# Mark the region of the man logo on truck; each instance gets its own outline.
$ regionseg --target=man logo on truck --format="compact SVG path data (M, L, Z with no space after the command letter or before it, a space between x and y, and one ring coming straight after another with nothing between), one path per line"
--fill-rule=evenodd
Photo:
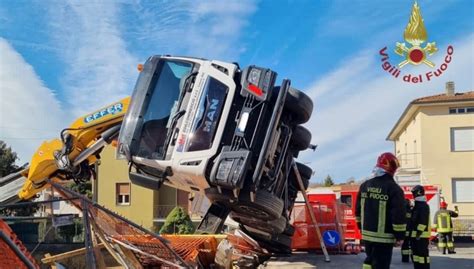
M217 99L212 99L209 108L209 110L206 115L206 121L204 122L204 126L203 131L208 132L210 132L215 119L215 118L219 103L219 100Z

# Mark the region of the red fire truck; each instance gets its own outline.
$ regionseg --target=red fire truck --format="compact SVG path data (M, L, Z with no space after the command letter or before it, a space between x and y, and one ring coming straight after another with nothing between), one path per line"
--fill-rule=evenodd
M327 230L335 230L340 234L341 242L336 246L329 247L330 250L334 250L345 253L358 253L362 250L360 246L361 232L357 226L355 218L355 210L357 194L359 189L359 185L351 185L347 186L343 186L339 189L332 190L323 188L310 191L307 194L320 227L322 233ZM307 209L303 203L296 203L292 213L292 223L295 228L292 243L292 248L300 250L316 249L320 249L320 240L315 234ZM434 214L439 208L440 198L440 187L432 185L425 185L425 191L430 210ZM411 191L412 186L403 186L402 188L405 194L405 199L414 200Z
M353 242L356 244L360 244L361 233L356 224L355 219L355 202L357 197L358 189L358 185L357 188L352 188L348 190L341 190L340 195L340 201L348 206L348 209L344 211L345 219L347 224L346 233L346 241ZM440 187L433 185L424 185L425 193L428 203L430 207L430 211L432 215L439 210L439 205L441 200L441 196ZM411 191L412 186L402 186L406 199L414 200Z

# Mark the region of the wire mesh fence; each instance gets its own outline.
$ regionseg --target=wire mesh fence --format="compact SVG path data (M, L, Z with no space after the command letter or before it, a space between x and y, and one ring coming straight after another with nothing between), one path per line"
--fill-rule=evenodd
M89 250L86 259L91 259L90 263L96 263L96 258L93 249L94 241L101 240L105 245L110 254L120 263L130 268L142 268L143 266L155 268L185 268L189 265L171 247L168 241L160 236L149 231L84 197L65 188L60 185L52 183L53 187L64 197L69 199L78 198L70 201L83 212L85 223L89 223L90 225L86 225L85 234L86 249ZM89 231L87 226L91 228Z
M474 215L463 215L452 219L453 223L453 232L454 236L474 236Z

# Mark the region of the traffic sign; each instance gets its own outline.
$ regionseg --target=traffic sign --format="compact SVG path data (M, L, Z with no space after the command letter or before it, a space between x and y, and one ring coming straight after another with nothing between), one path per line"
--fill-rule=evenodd
M338 232L334 230L326 230L323 235L323 239L326 245L333 246L335 246L339 244L340 240L340 236Z

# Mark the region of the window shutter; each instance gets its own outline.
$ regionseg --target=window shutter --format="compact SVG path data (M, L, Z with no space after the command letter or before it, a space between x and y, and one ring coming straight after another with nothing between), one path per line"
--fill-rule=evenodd
M130 184L128 183L118 183L117 186L117 194L126 195L130 194Z
M473 197L474 189L474 179L453 179L453 197L455 202L474 202L474 195Z
M452 151L474 151L474 128L461 128L455 129L456 128L452 129Z

